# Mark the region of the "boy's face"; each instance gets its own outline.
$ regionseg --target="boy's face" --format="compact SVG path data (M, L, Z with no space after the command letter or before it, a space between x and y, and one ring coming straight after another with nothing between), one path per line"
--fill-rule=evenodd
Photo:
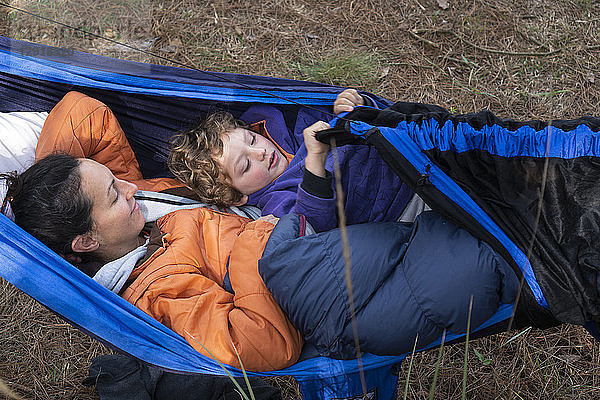
M237 128L221 137L223 144L223 153L219 159L220 164L224 167L226 174L230 177L232 186L245 195L251 194L263 188L280 176L287 166L289 162L273 142L259 134L244 128Z

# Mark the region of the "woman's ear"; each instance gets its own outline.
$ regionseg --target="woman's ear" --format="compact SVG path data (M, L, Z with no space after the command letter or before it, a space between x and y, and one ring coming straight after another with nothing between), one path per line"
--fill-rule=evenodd
M97 250L99 246L99 243L94 234L90 232L80 235L79 235L74 238L71 245L73 252L91 252Z
M247 195L243 195L243 196L238 203L234 204L234 206L241 206L246 204L248 200L248 196Z

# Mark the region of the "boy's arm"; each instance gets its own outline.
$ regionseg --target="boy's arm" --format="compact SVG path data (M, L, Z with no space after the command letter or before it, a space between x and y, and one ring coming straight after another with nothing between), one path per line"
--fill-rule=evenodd
M329 146L316 141L314 137L315 132L330 127L326 122L319 122L305 129L303 133L306 138L304 144L296 154L298 162L288 167L283 176L265 191L258 194L255 201L250 195L252 203L262 210L263 215L272 214L278 217L291 213L302 214L317 232L327 231L337 227L336 203L333 190L331 173L324 168Z
M331 126L325 122L319 121L303 130L304 141L307 151L307 155L305 159L305 167L303 179L298 190L295 208L297 213L304 214L317 232L334 229L337 224L334 193L332 186L332 176L331 172L325 169L325 165L329 149L329 145L317 141L315 137L316 132L327 129Z
M313 228L318 232L327 231L333 229L337 226L336 205L335 197L331 194L331 196L327 198L312 194L303 188L306 182L306 178L301 185L292 186L287 186L278 190L271 190L260 196L256 204L262 211L262 215L272 214L279 217L292 213L300 214L304 215ZM331 178L327 178L329 192L333 193L331 186ZM301 176L302 171L299 171L298 176ZM307 175L306 168L303 173Z

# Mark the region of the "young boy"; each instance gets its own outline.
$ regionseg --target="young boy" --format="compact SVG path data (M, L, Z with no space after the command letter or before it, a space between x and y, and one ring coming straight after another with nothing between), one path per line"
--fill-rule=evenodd
M332 176L334 158L328 146L315 140L315 133L330 126L325 122L319 121L310 125L315 120L300 109L294 131L290 132L280 111L270 106L253 106L237 120L229 113L212 113L199 125L188 132L176 136L172 142L169 165L175 177L193 190L205 202L222 206L249 204L259 207L264 215L271 214L279 217L289 213L303 214L317 232L333 229L337 226L336 196ZM344 209L348 224L398 220L413 194L388 167L372 146L344 146L337 149L341 172L341 182L345 200ZM339 114L371 101L352 89L348 89L339 94L333 106L334 113ZM254 121L263 120L249 125L241 121Z

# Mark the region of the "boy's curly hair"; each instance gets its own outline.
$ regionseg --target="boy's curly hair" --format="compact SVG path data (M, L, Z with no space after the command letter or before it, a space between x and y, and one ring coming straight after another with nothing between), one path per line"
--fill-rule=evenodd
M242 199L243 194L231 185L230 181L218 159L223 153L222 135L228 133L237 128L248 128L247 124L237 119L231 114L227 112L216 112L209 115L201 122L190 130L176 135L171 139L168 163L170 170L176 178L196 193L202 202L225 207L237 204Z

